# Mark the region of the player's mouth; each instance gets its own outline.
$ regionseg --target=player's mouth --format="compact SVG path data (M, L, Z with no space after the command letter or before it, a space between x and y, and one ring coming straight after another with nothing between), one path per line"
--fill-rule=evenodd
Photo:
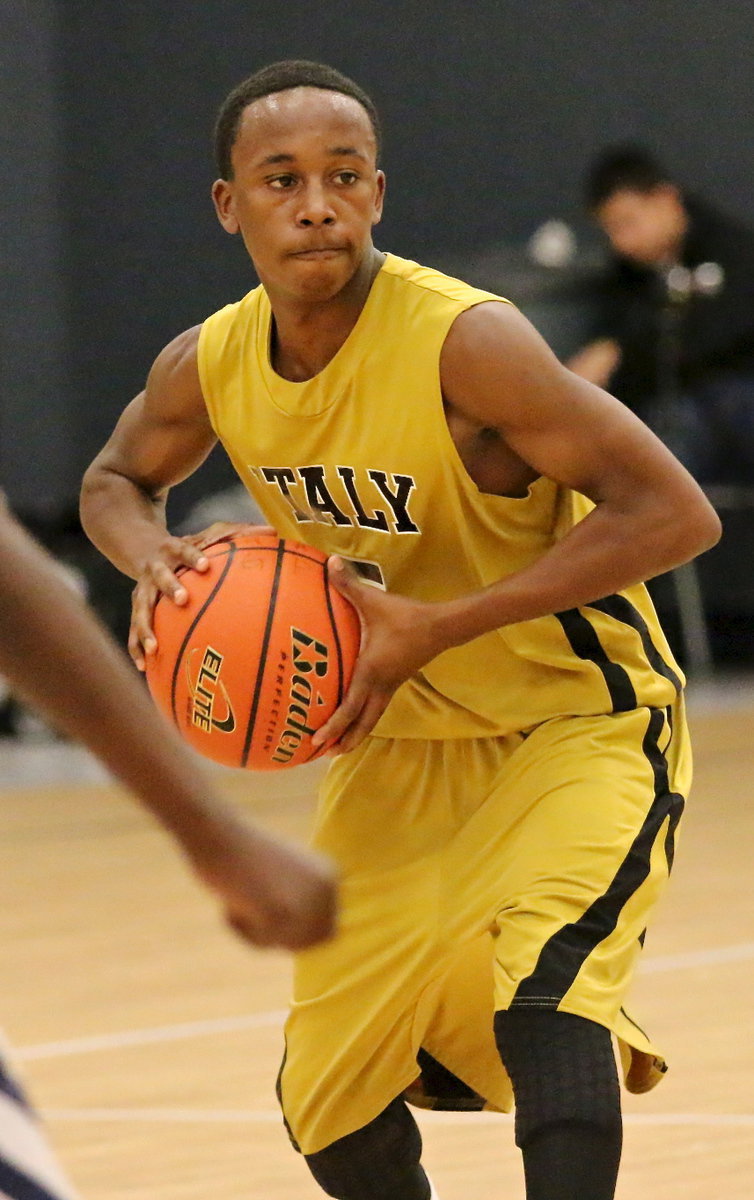
M301 260L310 261L324 261L340 256L344 251L343 247L321 247L317 248L308 248L292 252L290 256Z

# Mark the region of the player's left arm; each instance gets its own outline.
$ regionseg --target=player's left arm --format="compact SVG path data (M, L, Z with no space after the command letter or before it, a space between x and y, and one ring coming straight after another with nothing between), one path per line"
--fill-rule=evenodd
M452 326L441 355L441 380L446 403L462 417L480 427L495 429L519 458L537 472L588 496L595 509L535 562L484 589L444 603L428 604L369 590L338 560L330 560L333 581L360 610L364 633L361 653L348 696L314 741L337 741L339 751L353 749L374 725L398 686L443 650L464 643L492 629L585 605L684 563L713 545L720 536L720 521L697 483L660 440L619 401L564 367L527 320L513 307L490 301L465 312Z
M720 520L695 480L648 427L615 398L565 368L528 321L515 308L490 302L463 313L449 332L441 360L441 376L447 403L471 421L497 430L517 455L539 473L588 496L595 504L593 511L535 563L478 593L450 603L440 622L455 629L452 644L460 644L490 629L587 604L685 563L713 545L720 538Z

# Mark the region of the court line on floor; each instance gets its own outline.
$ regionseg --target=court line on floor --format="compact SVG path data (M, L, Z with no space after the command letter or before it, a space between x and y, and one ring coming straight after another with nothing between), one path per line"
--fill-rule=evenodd
M281 1009L245 1015L180 1023L157 1027L72 1038L17 1047L13 1052L13 1057L20 1062L25 1062L156 1043L161 1043L230 1032L240 1032L256 1028L283 1026L287 1011ZM730 946L647 958L639 966L642 975L754 960L754 942L745 942Z
M281 1009L240 1016L201 1020L143 1029L122 1031L107 1034L86 1036L13 1048L13 1057L19 1061L30 1061L125 1047L181 1040L191 1038L272 1026L281 1027L287 1015L287 1010Z
M42 1119L49 1122L107 1122L255 1124L281 1124L281 1114L276 1110L154 1108L117 1108L94 1107L90 1108L46 1108L41 1110ZM624 1113L624 1121L627 1125L681 1127L754 1127L754 1113ZM416 1114L420 1124L434 1125L511 1123L512 1115L486 1112L476 1113L458 1113L421 1111Z
M746 942L731 946L705 950L650 957L640 964L639 973L643 975L699 967L750 960L754 958L754 942Z

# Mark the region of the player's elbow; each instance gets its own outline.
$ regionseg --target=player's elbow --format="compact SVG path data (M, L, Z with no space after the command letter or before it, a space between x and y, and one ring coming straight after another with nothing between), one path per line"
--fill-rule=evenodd
M710 549L719 542L722 535L722 523L718 514L708 501L706 507L703 521L701 522L700 537L703 541L702 549L699 552Z
M695 503L683 509L678 527L680 533L679 550L682 556L680 561L689 561L713 547L720 539L722 532L722 525L716 510L699 489Z
M141 502L145 495L136 482L115 468L107 459L104 454L100 454L92 463L83 476L79 498L79 513L82 526L89 539L109 558L108 548L111 536L129 510L129 502L135 493ZM145 497L154 502L154 497Z
M96 517L103 502L110 491L112 473L101 461L100 455L90 465L83 475L79 497L79 512L83 528L89 533L88 526Z

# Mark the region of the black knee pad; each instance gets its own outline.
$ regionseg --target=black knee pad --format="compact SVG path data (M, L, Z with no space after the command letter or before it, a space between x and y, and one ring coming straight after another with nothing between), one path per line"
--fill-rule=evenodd
M381 1114L366 1126L340 1139L324 1149L305 1157L312 1174L319 1186L330 1196L340 1200L430 1200L430 1185L420 1163L422 1144L418 1126L401 1098L396 1098Z
M596 1126L612 1133L619 1133L621 1126L620 1088L610 1032L594 1022L568 1013L522 1006L495 1014L495 1036L499 1052L512 1083L516 1106L515 1127L517 1144L523 1148L543 1127L574 1122Z

